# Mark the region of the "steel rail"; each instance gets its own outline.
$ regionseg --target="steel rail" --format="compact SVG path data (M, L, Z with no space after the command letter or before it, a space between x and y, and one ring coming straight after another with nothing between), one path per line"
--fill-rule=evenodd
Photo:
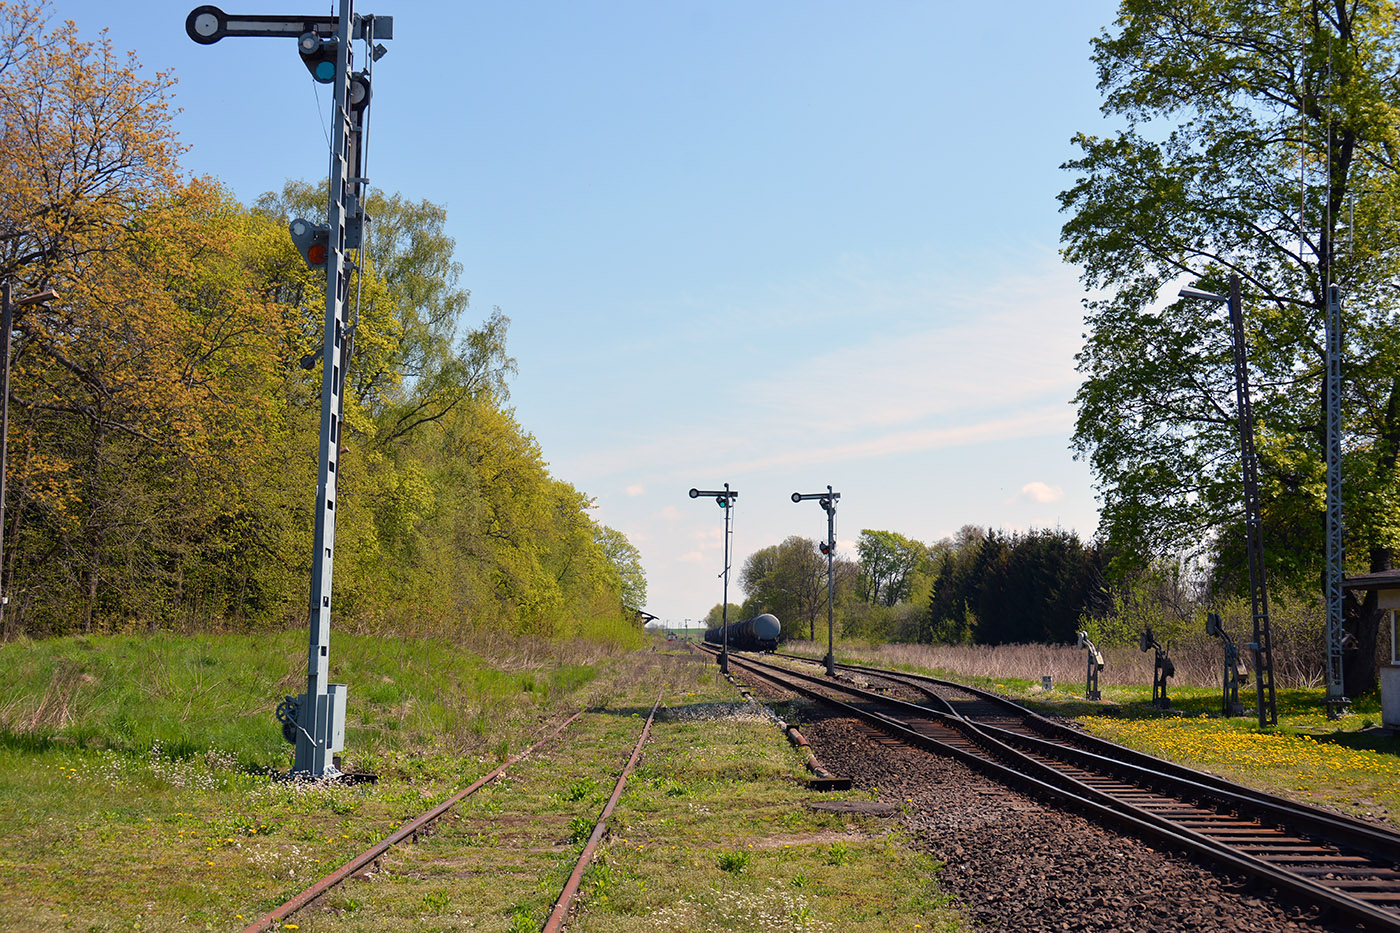
M636 766L648 737L665 688L659 693L630 758L618 779L611 795L593 829L592 833L551 912L541 933L555 933L562 928L581 883L583 875L606 832L606 823L620 797L628 778Z
M976 687L909 672L891 671L862 665L844 664L838 667L916 684L927 683L964 692L996 705L1023 719L1031 728L1053 740L1083 748L1096 755L1104 765L1122 765L1125 773L1142 774L1150 771L1205 787L1224 796L1233 805L1248 805L1259 814L1282 820L1326 838L1366 852L1378 858L1400 862L1400 834L1344 817L1305 803L1294 801L1128 748L1098 737L1073 730L998 694ZM987 728L1001 728L987 723L978 723ZM799 658L814 664L822 663L808 658Z
M415 836L459 802L493 781L513 765L546 743L552 740L584 714L581 709L547 735L446 800L407 823L403 824L391 835L353 858L300 893L244 928L242 933L259 933L284 920L383 855L387 850L411 836Z
M1330 910L1370 930L1400 933L1400 915L1280 868L1190 828L1174 824L1170 819L1121 801L1018 750L966 719L822 678L731 655L731 662L779 685L835 707L919 747L954 757L1005 783L1085 813L1103 823L1164 843L1271 885L1303 901ZM921 732L896 719L829 696L815 687L848 693L867 702L890 705L916 714L937 727L954 730L981 748L979 753ZM816 686L806 686L786 678L805 681Z

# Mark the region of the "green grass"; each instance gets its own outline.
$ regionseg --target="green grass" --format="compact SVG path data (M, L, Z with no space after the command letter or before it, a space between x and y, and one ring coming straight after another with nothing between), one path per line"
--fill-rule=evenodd
M112 637L13 643L0 650L0 813L4 835L0 929L228 929L275 904L466 782L491 769L510 750L526 743L551 713L592 702L595 680L615 664L605 656L586 666L569 660L573 645L527 657L508 655L491 663L444 642L341 636L334 643L334 674L350 684L346 766L379 772L378 786L297 787L271 778L291 761L271 712L283 694L304 690L301 674L287 668L306 653L304 634L270 636Z
M346 765L379 772L378 785L297 786L274 779L291 757L271 713L284 694L302 690L303 636L109 637L0 645L0 878L0 930L237 930L538 737L544 724L586 706L592 709L563 736L456 809L428 833L385 856L372 880L350 882L293 920L302 931L417 929L515 931L537 929L557 896L659 690L668 703L586 881L572 930L961 930L935 884L939 865L912 850L891 820L810 812L801 760L768 719L747 713L714 667L673 645L622 654L583 643L496 646L488 658L447 642L339 636L333 645L333 675L349 684ZM723 852L743 863L736 873L718 866Z

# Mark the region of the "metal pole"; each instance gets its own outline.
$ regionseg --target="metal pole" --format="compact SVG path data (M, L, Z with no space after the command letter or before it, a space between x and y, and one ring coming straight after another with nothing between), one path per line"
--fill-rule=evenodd
M828 524L828 649L826 657L826 669L828 677L835 677L834 661L834 551L835 547L834 536L834 520L836 508L836 501L832 487L828 484L829 506L827 510Z
M832 486L828 485L826 493L805 494L798 492L792 493L791 499L795 504L805 500L817 500L828 516L828 533L826 542L822 547L828 557L828 651L824 660L828 677L835 677L834 660L834 554L835 550L834 529L834 522L837 504L841 494L835 493Z
M1340 441L1341 429L1340 403L1341 387L1341 338L1340 287L1334 284L1327 289L1326 340L1326 537L1325 541L1327 636L1327 716L1334 720L1344 713L1349 702L1345 695L1343 670L1344 658L1343 594L1343 538Z
M0 623L5 619L8 601L3 579L3 546L5 523L9 401L11 368L12 292L11 282L7 279L0 289L0 352L3 356L3 399L0 403ZM0 624L0 631L5 627Z
M1277 718L1271 645L1271 638L1262 535L1262 514L1257 474L1257 461L1254 441L1252 412L1248 384L1246 345L1242 320L1242 301L1239 275L1231 275L1228 305L1232 328L1234 364L1245 504L1246 551L1249 570L1253 624L1257 711L1260 728L1276 724Z
M335 122L333 131L327 220L329 231L327 249L322 365L321 418L317 498L310 603L307 690L299 713L294 771L316 777L337 773L330 748L332 714L329 692L329 645L335 528L336 474L339 450L343 349L346 332L344 318L347 280L345 254L347 184L351 126L349 99L353 0L341 0L337 31L337 58L334 98Z
M733 503L729 495L729 483L724 483L725 515L723 584L722 589L722 649L720 661L721 673L729 674L729 657L727 643L727 586L730 569L730 554L731 514Z

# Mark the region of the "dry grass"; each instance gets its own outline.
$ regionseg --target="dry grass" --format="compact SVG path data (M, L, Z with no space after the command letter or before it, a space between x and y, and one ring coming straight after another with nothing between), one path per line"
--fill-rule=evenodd
M851 650L873 663L943 671L961 676L1000 679L1016 679L1038 682L1046 675L1053 677L1055 683L1084 683L1087 661L1085 652L1073 646L1033 644L990 646L962 646L886 643L878 645L848 646ZM1210 645L1200 646L1191 645L1170 652L1176 672L1170 683L1211 688L1220 682L1224 658L1217 647L1214 653L1209 652ZM1130 685L1151 684L1153 675L1153 654L1125 646L1103 649L1105 665L1099 676L1101 685ZM805 655L824 656L826 646L807 642L790 642L788 649ZM1281 686L1299 686L1295 683L1284 683L1279 677Z

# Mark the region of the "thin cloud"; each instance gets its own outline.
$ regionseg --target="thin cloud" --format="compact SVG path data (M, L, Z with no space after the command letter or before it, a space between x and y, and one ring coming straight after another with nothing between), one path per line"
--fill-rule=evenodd
M959 447L1065 433L1073 423L1073 413L1063 404L1022 415L948 428L905 431L853 443L791 451L775 456L740 462L734 468L739 471L758 470L782 466L787 467L863 459L873 459L890 455Z

